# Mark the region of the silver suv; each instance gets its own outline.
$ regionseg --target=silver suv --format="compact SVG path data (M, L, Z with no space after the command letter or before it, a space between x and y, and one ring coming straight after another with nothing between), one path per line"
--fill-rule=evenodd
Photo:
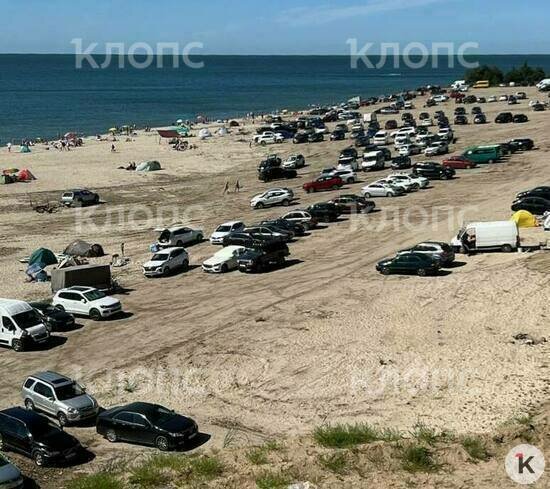
M22 387L22 395L26 409L40 411L56 417L62 426L79 421L97 416L99 409L97 401L84 390L79 384L67 377L51 371L45 371L29 376Z
M98 204L99 202L99 195L86 189L73 189L63 193L61 199L61 204L68 206L82 206Z

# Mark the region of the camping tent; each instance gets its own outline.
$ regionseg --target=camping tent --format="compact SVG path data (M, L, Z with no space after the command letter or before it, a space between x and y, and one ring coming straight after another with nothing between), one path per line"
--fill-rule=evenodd
M20 148L20 153L30 153L31 151L29 147L25 145L22 145Z
M217 134L220 136L226 136L228 133L228 131L226 127L224 126L222 126L218 129Z
M58 261L55 255L51 250L44 248L39 248L32 253L29 258L29 266L36 264L41 264L43 269L45 266L57 264Z
M536 227L538 224L536 219L534 215L529 212L525 210L519 210L512 216L511 220L517 223L519 228L523 228Z
M36 180L36 177L27 169L22 169L17 175L17 180L22 181L27 181Z
M77 240L72 243L62 252L66 255L80 257L97 257L104 256L104 251L100 244L96 244L92 245L84 241L80 240Z
M142 171L146 172L155 171L161 170L161 166L159 162L157 161L146 161L141 163L136 167L136 171Z

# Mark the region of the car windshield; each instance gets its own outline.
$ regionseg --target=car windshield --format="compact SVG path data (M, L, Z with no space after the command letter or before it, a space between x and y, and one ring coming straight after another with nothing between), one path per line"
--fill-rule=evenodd
M88 292L84 293L84 297L89 301L92 301L100 299L106 297L106 294L98 290L93 290Z
M151 260L152 261L167 261L169 257L169 255L164 253L156 253L158 254L154 254Z
M56 396L58 400L63 401L71 399L80 396L84 394L84 390L76 383L72 383L55 388Z
M14 315L12 319L13 319L19 328L25 329L41 324L41 319L37 312L33 309Z
M157 425L161 425L165 423L171 419L175 416L174 412L160 406L158 406L154 411L148 413L147 417L151 423Z
M34 437L39 438L43 437L50 433L55 433L59 431L58 427L46 419L37 419L29 423L28 427L30 432Z
M231 226L225 225L220 225L216 230L216 232L230 232L231 230Z

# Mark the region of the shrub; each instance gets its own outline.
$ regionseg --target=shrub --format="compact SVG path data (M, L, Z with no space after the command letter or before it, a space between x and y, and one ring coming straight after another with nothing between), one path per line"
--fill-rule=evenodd
M388 429L381 430L368 424L362 423L360 424L348 425L339 424L322 426L315 429L314 434L315 441L322 446L330 448L347 448L362 444L372 443L378 441L395 441L402 436L397 431Z
M400 456L403 469L409 472L436 472L440 467L434 460L431 451L424 446L416 445L409 445L402 448Z
M490 457L485 444L481 438L475 437L466 437L462 439L462 445L468 454L472 459L476 460L487 461Z
M325 468L337 474L344 474L349 471L350 466L350 462L349 458L347 454L343 452L340 452L332 454L324 455L319 455L318 460L319 464Z
M106 473L100 472L100 473L89 475L82 475L68 482L67 489L124 489L124 485L116 476Z

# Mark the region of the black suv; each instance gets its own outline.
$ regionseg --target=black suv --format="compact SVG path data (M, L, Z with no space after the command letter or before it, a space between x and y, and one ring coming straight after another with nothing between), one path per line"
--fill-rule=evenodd
M410 168L412 164L412 161L410 157L406 156L395 156L392 161L391 168L395 170L406 169Z
M266 182L279 179L291 179L297 177L297 171L292 169L287 169L280 167L267 167L259 170L258 176L259 180Z
M509 141L508 144L512 145L518 149L519 150L532 150L534 147L534 142L532 139L524 138L516 138Z
M232 246L242 246L248 248L260 247L271 242L276 241L281 241L281 238L275 238L270 236L254 235L248 233L242 232L235 232L228 235L224 237L222 243L223 247Z
M501 113L495 118L495 123L502 123L500 124L507 123L512 123L514 119L513 114L510 112L503 112L505 113Z
M412 169L412 174L419 175L425 177L429 179L437 179L446 180L454 177L456 172L453 168L447 167L435 162L421 162L414 165Z
M0 450L13 450L33 459L37 466L42 466L56 462L69 462L74 461L81 455L83 450L79 441L64 431L44 416L20 407L14 407L0 411Z
M248 273L257 272L264 272L275 266L280 266L284 265L286 257L290 255L290 252L287 245L281 242L270 242L259 248L247 249L244 253L239 256L238 261L239 271Z
M298 144L307 143L308 141L308 133L303 132L299 132L294 135L293 142L294 144Z
M326 202L328 203L320 203L314 204L306 209L309 214L320 222L334 222L337 220L341 213L340 209L335 204Z
M280 167L282 162L281 158L280 158L276 155L269 155L266 159L261 162L258 167L258 172L261 172L266 169L271 168Z
M261 221L260 225L270 226L274 226L280 229L288 231L294 233L295 236L304 236L305 232L305 227L301 223L297 222L293 222L280 218L276 219Z
M528 117L524 114L517 114L513 116L513 122L516 123L525 123L529 121Z

